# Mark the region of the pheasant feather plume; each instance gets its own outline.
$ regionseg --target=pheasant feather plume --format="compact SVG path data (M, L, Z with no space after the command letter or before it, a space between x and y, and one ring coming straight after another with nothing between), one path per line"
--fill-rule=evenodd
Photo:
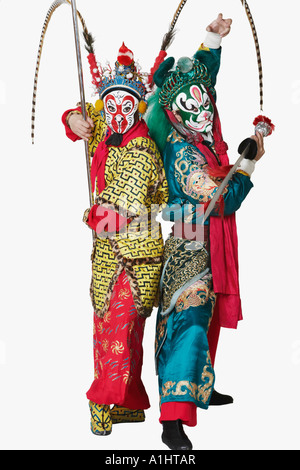
M41 34L40 39L38 50L34 79L33 93L32 104L31 127L31 134L32 142L34 145L35 129L35 120L36 100L37 94L38 78L42 53L43 46L47 29L48 29L49 24L52 17L57 8L64 4L71 4L70 0L55 0L51 5L46 15ZM93 39L88 31L84 20L82 16L77 9L77 14L80 21L82 25L84 38L86 43L86 48L88 51L91 50L93 51Z

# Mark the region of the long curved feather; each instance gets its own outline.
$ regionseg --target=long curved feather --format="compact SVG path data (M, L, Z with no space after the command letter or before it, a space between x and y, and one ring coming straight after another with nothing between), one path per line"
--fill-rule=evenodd
M169 30L164 37L163 42L161 48L161 50L166 51L166 50L170 45L175 35L174 29L180 15L187 1L188 0L181 0L179 5L175 13L170 25Z
M51 19L54 13L58 7L64 4L71 4L70 0L55 0L51 5L47 13L43 26L39 44L36 65L34 78L34 82L32 104L31 127L31 134L32 142L34 145L35 127L35 117L36 101L37 93L38 77L43 46L46 33ZM82 25L84 38L85 38L87 50L93 49L93 41L92 37L88 31L84 20L82 16L77 9L77 14L80 21ZM87 48L90 47L90 49Z
M42 50L44 42L46 32L53 14L59 6L63 4L68 3L67 0L58 0L53 2L48 11L44 22L40 39L37 57L35 72L34 79L34 83L32 103L31 129L32 144L34 143L35 121L35 115L36 101L37 91L38 77L40 65Z
M175 26L182 11L184 7L188 0L181 0L177 8L170 25L168 32L164 35L160 51L150 72L148 79L148 83L151 89L154 86L153 77L154 74L161 64L167 55L166 51L171 44L175 36Z
M260 98L260 108L262 112L263 110L264 99L263 94L263 72L261 55L259 42L257 33L253 17L252 16L249 6L246 0L241 0L242 5L245 7L246 14L250 24L255 44L257 59L259 75Z

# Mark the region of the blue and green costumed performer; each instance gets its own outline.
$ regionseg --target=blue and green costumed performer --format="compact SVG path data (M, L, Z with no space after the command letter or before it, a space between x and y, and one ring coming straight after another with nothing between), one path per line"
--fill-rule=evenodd
M254 160L244 159L228 184L213 211L203 224L203 214L230 168L227 153L228 148L223 140L216 102L215 84L220 65L221 39L230 32L231 22L220 15L207 29L208 33L204 43L192 58L182 57L175 65L175 59L171 57L164 60L153 76L157 89L150 101L146 120L151 134L163 154L165 170L169 188L169 203L163 214L163 219L174 222L172 233L166 241L164 255L164 266L161 281L161 296L157 319L156 352L161 410L160 421L163 426L162 440L171 449L191 449L192 445L183 429L183 424L194 427L197 421L196 408L208 409L214 390L214 362L220 327L235 328L242 317L238 277L238 255L235 213L253 186L250 178L256 163L264 153L263 135L259 133L251 137L256 142Z

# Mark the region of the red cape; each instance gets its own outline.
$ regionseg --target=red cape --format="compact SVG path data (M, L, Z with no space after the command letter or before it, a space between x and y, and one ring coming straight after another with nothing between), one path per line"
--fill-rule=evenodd
M238 243L235 213L224 217L210 216L209 225L210 223L210 247L211 265L213 280L213 288L217 296L215 312L218 315L220 326L237 329L238 321L242 320L242 313L239 284ZM215 108L214 127L215 150L218 155L222 167L220 167L215 155L202 143L197 144L197 147L206 158L209 167L213 169L220 169L220 174L224 173L221 168L229 165L229 161L227 153L228 148L223 140L222 135L220 121L215 103L212 99Z

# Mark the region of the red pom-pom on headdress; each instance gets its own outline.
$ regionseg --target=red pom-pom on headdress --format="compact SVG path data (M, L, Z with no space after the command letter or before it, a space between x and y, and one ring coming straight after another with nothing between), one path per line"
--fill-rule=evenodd
M127 66L131 65L134 59L134 56L132 51L125 46L124 41L119 51L117 59L120 64L126 66Z

